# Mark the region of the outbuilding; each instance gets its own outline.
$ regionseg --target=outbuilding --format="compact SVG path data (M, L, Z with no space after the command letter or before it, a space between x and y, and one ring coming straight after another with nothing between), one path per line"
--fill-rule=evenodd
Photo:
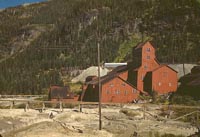
M70 87L68 86L60 87L62 86L51 86L49 90L49 95L48 97L50 101L60 101L65 102L78 100L78 97L74 95L73 91L72 93Z

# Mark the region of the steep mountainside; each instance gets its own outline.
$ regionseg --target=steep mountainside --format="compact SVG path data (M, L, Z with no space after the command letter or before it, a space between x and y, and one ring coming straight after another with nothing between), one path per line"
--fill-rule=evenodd
M102 62L125 61L131 59L131 47L137 43L151 38L157 49L158 58L162 62L176 63L177 62L196 62L200 61L200 1L190 0L134 0L130 1L118 0L51 0L51 1L8 9L0 12L0 93L12 93L39 94L51 84L62 84L61 73L61 69L74 67L85 68L89 66L97 64L97 41L101 46L101 58Z

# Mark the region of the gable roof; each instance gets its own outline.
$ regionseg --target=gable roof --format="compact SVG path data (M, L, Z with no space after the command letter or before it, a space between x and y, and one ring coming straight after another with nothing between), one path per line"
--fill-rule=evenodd
M114 69L110 72L109 71L108 76L110 74L114 74L123 72L128 70L128 66L126 65L121 65L123 66L119 66Z
M94 79L99 78L95 75L91 75L91 76L86 77L85 82L88 82Z
M142 91L138 89L136 88L138 87L136 87L130 83L131 82L126 81L120 77L118 75L119 80L120 79L126 83L139 91L144 94L147 95L148 93L144 91Z
M178 72L177 71L167 65L163 65L165 64L161 65L153 70L151 71L153 72L163 67L167 67L172 70L176 72L177 74Z
M101 83L105 83L105 82L109 81L117 76L123 72L127 71L128 69L127 65L122 65L124 66L119 66L114 69L106 75L101 77L100 80ZM98 77L96 77L96 78L92 80L85 83L86 84L98 84Z
M147 92L139 90L140 89L136 89L138 88L136 87L127 81L123 79L120 77L119 76L120 73L115 73L117 74L111 74L101 77L100 80L101 84L104 84L115 78L118 78L129 85L130 86L142 93L146 95L149 94ZM99 78L95 79L85 84L89 84L96 85L98 84L98 79Z
M155 48L153 44L151 43L153 42L151 42L147 40L148 41L142 42L138 44L137 45L134 49L136 50L142 48L146 43L150 43L150 45L154 48Z
M100 77L100 82L103 83L104 83L111 80L116 76L114 75L107 75ZM98 77L95 79L85 83L86 84L90 84L97 85L98 83Z

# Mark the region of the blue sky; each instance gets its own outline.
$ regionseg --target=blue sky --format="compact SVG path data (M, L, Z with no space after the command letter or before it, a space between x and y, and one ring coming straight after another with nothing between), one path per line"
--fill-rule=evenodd
M44 1L46 0L0 0L0 9L3 9L8 7L12 7L26 3L31 3Z

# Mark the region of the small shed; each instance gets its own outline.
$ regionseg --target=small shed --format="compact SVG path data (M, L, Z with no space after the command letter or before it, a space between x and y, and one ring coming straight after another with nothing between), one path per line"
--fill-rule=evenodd
M75 97L73 92L71 92L71 90L69 86L63 86L65 87L57 86L51 86L49 90L49 100L52 101L70 101L74 100L74 96Z

